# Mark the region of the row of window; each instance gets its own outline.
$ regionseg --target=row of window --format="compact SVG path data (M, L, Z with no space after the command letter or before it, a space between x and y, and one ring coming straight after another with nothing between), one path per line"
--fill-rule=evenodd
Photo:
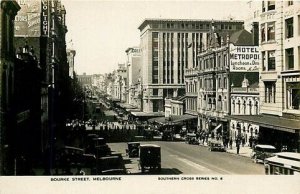
M262 43L268 41L274 41L275 39L275 22L267 22L269 23L265 23L261 24L261 41ZM289 38L293 38L294 36L294 19L292 16L291 18L285 19L285 32L284 36L286 39ZM300 15L298 15L298 35L300 35Z
M157 24L152 24L152 28L159 28L176 29L206 29L206 30L210 29L210 23L205 24L201 23L163 23L159 24L155 23ZM237 30L242 29L242 25L236 24L214 24L215 28L215 29L230 30Z
M271 10L275 10L276 6L275 5L275 1L262 1L262 12L270 11ZM284 1L286 6L290 6L294 4L293 0L289 0L291 1Z
M204 109L215 110L220 111L227 112L227 102L226 98L223 98L223 100L221 95L218 96L217 102L215 97L207 97L205 94L202 99L202 97L199 98L199 108Z
M262 71L275 71L276 69L276 61L275 50L272 50L268 51L263 51L262 54ZM285 54L284 52L285 58L285 70L293 70L298 68L300 67L295 66L295 55L294 48L287 48L289 49L285 49ZM300 62L300 47L298 47L298 59Z
M244 101L242 103L241 100L232 100L232 104L231 109L232 114L237 114L250 115L254 115L252 114L258 115L259 113L259 103L258 101L252 102L250 99L247 104L246 100L242 100Z

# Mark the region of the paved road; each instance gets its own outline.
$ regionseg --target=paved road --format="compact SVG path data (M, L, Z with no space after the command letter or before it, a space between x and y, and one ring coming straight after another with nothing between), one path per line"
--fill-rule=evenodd
M190 145L183 142L168 142L159 141L150 143L156 144L161 146L162 162L162 170L160 174L170 174L193 175L210 175L214 174L233 175L264 175L264 166L261 164L256 164L252 162L250 158L240 156L223 152L212 152L208 151L207 147L200 146L196 145ZM121 152L123 155L127 170L132 174L141 174L138 168L138 158L129 158L125 155L126 143L111 143L109 145L113 151L117 152ZM141 144L145 144L150 142L141 142Z

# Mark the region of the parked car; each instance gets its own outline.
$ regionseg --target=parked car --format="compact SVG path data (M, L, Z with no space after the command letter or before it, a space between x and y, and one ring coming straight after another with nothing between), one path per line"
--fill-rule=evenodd
M270 157L274 156L276 152L276 148L274 146L270 145L267 145L259 144L255 146L251 154L251 157L255 163L260 162L264 162L265 159Z
M98 171L97 174L114 175L123 175L128 174L124 165L123 158L120 156L122 155L116 155L112 156L100 157L97 163L97 167Z
M139 157L139 149L140 143L138 142L129 142L127 143L128 149L126 149L126 154L130 157Z
M139 165L141 169L142 173L144 173L146 169L150 170L154 170L155 169L159 171L161 171L161 147L157 145L151 144L147 144L143 145L140 145L140 156Z
M196 145L200 144L199 143L196 138L196 134L194 133L187 133L186 138L186 143Z
M207 148L211 151L217 151L224 152L226 151L225 147L224 147L222 142L216 141L213 141L209 142L209 148Z

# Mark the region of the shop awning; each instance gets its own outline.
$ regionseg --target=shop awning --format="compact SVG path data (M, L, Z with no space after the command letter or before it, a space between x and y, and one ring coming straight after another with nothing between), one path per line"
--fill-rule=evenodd
M174 123L178 123L186 121L193 119L197 119L197 116L190 115L186 114L182 115L180 115L172 116L172 122Z
M104 111L105 116L116 116L117 115L114 111L108 110L109 111Z
M157 112L153 112L155 113L151 112L150 113L137 111L136 112L132 111L131 113L133 116L140 117L158 117L164 115L164 112L159 113Z
M124 103L117 103L119 106L125 109L132 109L136 108L136 107L130 104Z
M162 124L180 124L182 122L193 119L197 119L197 116L195 116L184 114L186 115L173 115L172 114L171 119L170 119L166 117L160 117L148 119L149 122L156 122Z
M275 130L279 130L292 133L297 133L295 132L300 131L300 121L298 120L289 119L277 116L263 115L231 115L229 116L225 116L225 118L232 120L234 120L246 122L268 128L271 128Z

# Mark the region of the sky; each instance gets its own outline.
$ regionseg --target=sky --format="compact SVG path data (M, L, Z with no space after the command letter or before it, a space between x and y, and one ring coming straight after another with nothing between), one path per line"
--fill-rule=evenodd
M140 36L139 25L147 18L178 19L228 19L232 17L237 20L244 20L247 15L247 1L202 1L204 0L188 1L181 0L173 1L159 0L147 1L130 1L126 0L118 1L88 0L62 0L67 12L66 21L68 30L67 35L67 47L76 50L75 63L75 72L80 75L84 73L89 75L94 74L102 74L111 72L117 68L118 64L126 62L126 55L125 50L130 47L139 46Z

